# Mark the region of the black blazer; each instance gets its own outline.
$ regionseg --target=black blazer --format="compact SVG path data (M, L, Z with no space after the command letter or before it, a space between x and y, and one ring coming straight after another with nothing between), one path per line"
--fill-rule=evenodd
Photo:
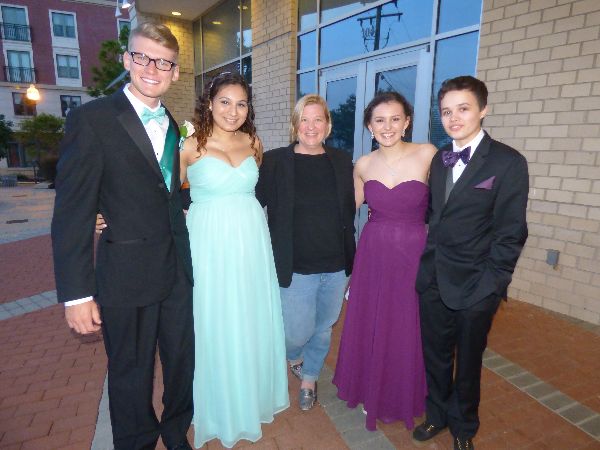
M59 303L95 294L97 302L106 306L144 306L161 301L169 294L175 281L176 270L183 270L192 282L191 258L188 234L178 192L180 188L179 153L175 150L170 191L166 187L149 138L133 107L123 92L119 91L113 95L90 102L72 111L67 117L65 137L62 141L56 179L56 196L52 226L52 238L56 284ZM98 242L94 267L94 226L97 212L101 212L109 226L102 234ZM171 125L178 129L175 120L168 114Z
M422 256L416 286L419 292L423 293L435 278L443 301L449 308L457 310L466 308L493 294L504 298L519 256L527 237L526 210L529 183L526 159L518 152L510 147L492 139L486 134L445 202L446 176L450 168L444 168L440 150L432 160L430 176L430 193L429 230L426 246ZM451 150L451 145L444 149Z
M293 223L295 190L294 175L294 142L289 146L265 152L256 189L256 196L263 207L267 206L268 221L278 279L281 287L289 287L291 283L293 270ZM340 150L325 147L325 151L331 162L335 174L342 228L339 236L344 239L345 268L346 274L350 275L356 249L354 224L355 208L352 159L350 155Z

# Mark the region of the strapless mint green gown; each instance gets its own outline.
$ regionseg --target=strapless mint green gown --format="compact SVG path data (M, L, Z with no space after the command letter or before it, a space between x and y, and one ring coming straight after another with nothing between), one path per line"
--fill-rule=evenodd
M242 438L255 442L262 437L261 423L272 422L274 414L289 407L284 332L279 291L270 238L263 210L253 194L258 177L258 169L253 157L248 157L237 168L211 156L205 156L187 169L193 203L187 215L194 275L194 290L195 370L193 390L195 446L200 448L207 442L217 437L225 447L231 447Z

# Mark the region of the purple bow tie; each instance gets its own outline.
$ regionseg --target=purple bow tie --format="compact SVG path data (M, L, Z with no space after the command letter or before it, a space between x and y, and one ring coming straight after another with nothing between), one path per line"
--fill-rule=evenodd
M443 151L442 156L443 163L445 167L454 167L458 160L462 160L465 165L469 162L470 158L471 146L464 148L461 152L447 151Z

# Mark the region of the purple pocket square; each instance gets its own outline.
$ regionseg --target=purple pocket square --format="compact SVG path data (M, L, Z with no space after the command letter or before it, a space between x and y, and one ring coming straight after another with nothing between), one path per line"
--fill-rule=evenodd
M474 188L479 189L491 190L493 186L494 181L496 177L494 176L493 176L489 178L474 186Z

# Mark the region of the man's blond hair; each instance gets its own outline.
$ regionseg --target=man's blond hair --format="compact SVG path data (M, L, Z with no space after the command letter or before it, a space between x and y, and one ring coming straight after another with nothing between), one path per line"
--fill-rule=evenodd
M143 22L130 32L128 43L128 50L132 51L131 45L134 37L139 36L147 38L173 51L178 54L179 52L179 45L177 39L166 25L149 22Z

